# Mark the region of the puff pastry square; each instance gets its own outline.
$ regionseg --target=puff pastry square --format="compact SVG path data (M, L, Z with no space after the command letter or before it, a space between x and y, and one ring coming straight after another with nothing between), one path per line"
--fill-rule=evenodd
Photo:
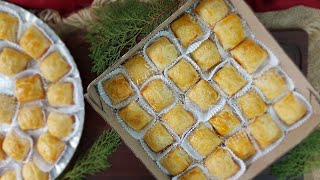
M161 70L162 71L168 66L176 59L178 58L179 54L174 44L173 44L165 37L161 37L150 45L146 50L146 52L151 61L157 66L157 68Z
M42 61L40 63L40 70L43 76L47 81L52 82L56 82L59 80L66 74L71 70L71 66L67 63L59 52L54 52L49 55Z
M218 22L214 28L214 31L216 34L224 49L227 50L233 49L236 46L242 41L244 40L246 35L242 24L239 16L235 14L230 14L219 22Z
M40 75L36 74L37 75L34 75L17 79L15 83L15 94L17 98L20 103L26 103L31 101L40 100L45 98L45 93L43 88L43 84Z
M202 111L206 111L209 107L213 105L218 101L219 97L219 95L217 91L206 81L202 79L194 86L193 86L187 94L187 97L191 99L193 101L200 107Z
M21 129L24 130L35 130L44 126L44 113L41 107L39 106L26 106L28 107L23 107L19 110L17 118L18 119L18 123Z
M269 100L273 99L277 97L286 90L287 86L286 80L285 79L282 75L278 73L276 69L272 68L263 73L262 75L254 80L254 85L258 87L267 99Z
M5 75L10 77L17 74L26 69L28 65L31 60L31 57L21 52L11 48L5 47L4 47L0 55L0 72Z
M307 110L303 103L298 100L294 95L293 92L290 92L284 97L280 100L275 103L274 103L273 107L279 117L282 121L288 125L292 125L293 124L302 118L307 112Z
M16 180L17 179L16 172L13 170L8 170L10 171L6 171L1 177L1 180Z
M40 136L37 141L36 145L36 149L42 158L47 162L51 164L54 164L60 156L64 150L66 146L66 144L62 141L59 140L59 139L47 132L46 132Z
M221 111L212 117L211 117L209 121L211 124L220 135L224 136L232 132L234 129L235 128L240 125L240 121L239 120L231 109L227 104Z
M137 102L138 101L133 101L125 107L119 110L118 114L126 123L129 126L133 129L137 131L139 131L143 129L148 123L152 121L153 117L142 108Z
M64 114L60 113L52 112L48 115L47 120L47 125L49 133L54 136L60 139L67 137L69 135L70 135L74 128L75 118L73 115Z
M164 84L162 80L158 79L156 79L152 81L145 87L143 89L141 92L142 95L153 108L156 112L160 112L163 109L174 102L174 97L171 90Z
M34 26L30 26L22 36L20 40L20 45L22 49L34 59L37 60L48 50L51 45L51 43L49 39L37 28Z
M0 12L0 39L15 42L17 41L17 37L19 22L18 18L14 16L4 12Z
M197 6L195 9L195 13L207 24L213 29L216 23L224 18L227 14L229 10L228 7L223 0L202 0Z
M16 99L15 97L6 95L0 94L0 124L11 124L13 118L16 110L17 104Z
M196 21L196 20L189 15L187 14L185 14L173 22L170 26L173 32L178 39L179 39L182 46L185 47L189 46L195 39L203 34L202 30L200 26Z
M3 142L4 138L0 133L0 148L1 146L0 151L0 161L2 161L6 159L6 155L2 148L3 146Z
M166 113L162 116L163 121L167 124L180 136L182 136L184 132L185 132L195 124L196 120L191 112L188 111L184 109L182 104L180 103L176 105Z
M245 131L241 131L233 135L225 141L226 146L232 150L235 154L235 155L243 160L245 160L247 159L256 153L256 151L253 145L249 139Z
M193 133L189 138L189 142L201 155L206 156L214 150L222 141L215 133L206 126L205 125L201 123L193 132Z
M123 74L119 74L103 82L103 88L110 98L113 105L115 105L128 98L134 94L134 92L130 86L129 82L126 79Z
M49 180L49 174L45 172L44 172L38 168L38 167L33 161L29 161L29 162L23 165L22 170L22 176L24 180Z
M201 44L196 50L191 53L191 56L201 69L202 71L206 72L213 68L214 66L218 64L221 60L222 59L217 47L212 41L208 39L201 43Z
M206 158L204 162L209 171L209 173L213 176L217 177L219 179L226 179L231 177L237 173L240 169L239 165L234 161L231 155L226 149L221 149L223 148L219 147L215 150L216 151Z
M146 143L152 151L156 153L159 152L163 150L174 142L174 140L172 136L168 131L161 123L157 122L147 131L144 137L144 139Z
M178 63L171 68L167 73L169 78L184 92L186 91L197 82L200 78L197 72L190 63L188 63L185 59L181 59Z
M143 56L139 54L134 56L125 62L123 66L128 73L131 78L134 82L136 84L140 87L144 82L156 73L146 61Z
M216 82L227 95L232 96L238 92L247 82L247 80L243 77L240 74L232 65L227 65L223 67L213 76L215 77L211 78Z
M187 153L182 148L177 146L173 149L166 155L160 160L160 163L174 176L179 174L186 170L192 162L192 160Z
M19 137L20 136L13 131L10 131L6 136L3 142L2 149L3 147L3 151L13 159L17 161L24 161L27 156L31 148L31 144L30 143L27 139Z
M74 91L74 87L72 83L68 82L61 82L63 83L59 83L51 84L48 89L47 93L47 97L49 104L55 107L58 107L72 105L74 102L74 95L73 97Z
M180 175L179 180L205 180L207 179L203 172L202 171L199 167L195 167L191 169L181 176Z
M268 56L267 52L254 42L250 39L247 39L244 41L238 46L232 50L230 52L233 57L247 72L251 74L253 73L264 63Z
M249 92L242 96L238 99L239 106L242 111L243 115L248 119L251 119L261 115L266 111L268 107L264 101L261 98L254 90L250 90Z
M267 148L267 147L278 139L279 139L282 134L282 132L278 125L276 124L270 115L271 114L266 113L261 116L257 117L253 122L249 124L249 131L251 135L255 138L261 148L263 149Z

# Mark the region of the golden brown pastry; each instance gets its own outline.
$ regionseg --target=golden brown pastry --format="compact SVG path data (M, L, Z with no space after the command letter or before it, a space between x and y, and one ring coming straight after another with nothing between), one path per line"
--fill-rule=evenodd
M232 150L236 156L242 159L242 160L246 160L247 159L256 153L256 151L253 145L249 139L245 131L243 130L233 135L225 141L226 146Z
M226 16L229 10L227 6L223 0L201 0L200 2L195 9L195 13L207 24L213 29L216 23L222 19Z
M2 135L0 133L0 161L1 161L6 159L6 155L2 148L3 146L3 141L4 139Z
M19 135L14 131L10 131L6 136L3 142L3 143L2 147L4 152L13 159L17 161L24 161L27 156L31 148L31 144L30 143L27 139L19 137Z
M168 71L168 77L184 92L186 91L197 82L200 78L197 72L190 63L189 63L184 59L182 59Z
M37 75L34 75L17 79L15 83L15 94L17 98L20 103L25 103L37 100L40 100L45 98L45 93L43 88L43 84L40 75L36 74Z
M227 50L233 49L236 46L242 41L244 40L246 35L242 24L239 16L235 14L230 14L219 22L218 22L214 28L214 31L216 34L224 49Z
M119 74L103 82L103 86L106 93L107 93L111 100L113 105L115 105L126 99L134 94L134 92L130 86L129 82L126 79L123 74Z
M10 77L17 74L26 69L28 65L31 60L31 57L17 50L11 48L5 47L4 47L0 55L0 72L5 75Z
M232 132L233 129L240 125L240 121L239 120L234 113L230 108L230 107L226 105L221 111L212 117L211 117L209 121L215 129L220 135L224 136Z
M191 99L193 101L200 107L202 111L206 111L209 107L213 105L218 101L219 97L219 95L217 91L206 81L202 79L194 86L191 89L187 94L187 97Z
M15 113L17 104L16 99L15 97L7 95L1 94L0 95L0 124L11 124L13 118Z
M194 130L192 135L189 138L189 142L201 155L206 156L214 150L222 141L215 133L202 123L200 123L198 127Z
M289 92L287 95L280 100L275 103L274 103L273 107L281 120L288 125L292 125L293 124L302 118L307 112L307 110L303 103L298 100L294 95L293 92Z
M179 180L205 180L207 179L203 172L202 171L199 167L195 167L191 169L181 176L180 175Z
M163 121L167 124L180 136L195 124L196 120L191 112L188 111L184 109L182 104L180 103L176 105L166 113L162 116Z
M156 73L151 67L145 60L143 56L139 54L134 56L125 62L123 66L128 73L131 78L135 84L136 84L140 87L144 82Z
M75 119L73 115L62 114L62 113L51 112L48 116L47 121L47 125L49 133L54 136L60 139L67 137L73 130L74 129L74 125Z
M194 18L187 14L185 14L173 22L170 26L173 32L178 39L179 39L182 46L185 47L189 46L195 39L203 34L202 30L200 26L196 21Z
M220 147L218 147L215 151L214 153L213 153L205 159L205 164L208 169L210 174L213 176L217 177L219 179L226 179L231 177L235 175L240 169L239 165L234 161L231 155L227 150L223 149Z
M18 123L21 129L24 130L34 130L40 128L44 126L44 114L42 108L39 106L30 106L21 108L20 109L18 113Z
M47 98L50 105L53 106L57 107L71 105L74 103L74 95L73 97L74 91L74 87L72 83L68 82L60 82L62 83L51 84L48 89L47 94Z
M20 40L20 44L21 48L35 60L37 60L48 50L51 45L51 43L49 39L36 27L34 26L30 26L22 36Z
M17 37L19 22L18 18L14 16L4 12L0 12L0 39L15 42L17 41Z
M71 70L71 66L65 61L61 54L57 51L52 53L51 54L44 58L44 60L40 62L40 70L43 76L47 81L52 82L56 82L59 80L66 74Z
M10 171L6 171L0 178L0 180L16 180L17 178L16 172L13 170L8 170Z
M238 100L240 108L241 109L243 114L247 119L251 119L261 115L266 111L268 107L264 101L261 98L254 90L250 90L249 92L239 98Z
M40 170L34 162L30 161L29 162L23 165L22 172L22 176L24 180L49 180L49 174Z
M132 101L131 103L121 109L120 109L118 113L121 118L125 121L127 125L134 129L134 130L139 131L145 127L148 123L152 121L153 117L142 108L136 101Z
M173 176L177 175L181 173L188 168L191 163L192 163L192 160L187 153L182 148L177 146L178 147L173 148L170 152L161 159L160 162Z
M50 132L46 132L40 136L36 144L36 149L42 158L47 162L51 164L54 164L60 156L64 150L66 146L66 144L62 141L61 141L57 138L49 133Z
M173 103L174 99L173 95L170 89L164 84L162 80L158 79L155 79L146 86L141 92L142 95L153 108L156 112L160 112L163 109L169 105Z
M267 71L266 71L259 77L254 80L254 85L258 87L267 99L269 100L273 99L277 97L286 90L287 86L287 84L285 78L277 72L277 70L273 68L272 68Z
M151 44L146 50L146 52L151 61L162 71L168 66L176 59L178 58L179 54L174 44L173 44L165 37L160 37L160 38Z
M170 133L168 131L161 123L157 122L147 131L144 137L144 139L146 143L152 151L156 153L161 151L165 149L167 147L172 144L174 140Z
M215 77L211 78L216 82L227 95L232 96L238 92L247 82L247 80L243 78L237 70L231 65L227 65L223 67L213 76Z
M191 53L191 56L193 59L198 65L202 70L202 71L206 72L213 68L214 66L218 64L221 60L222 59L217 47L212 41L208 39L201 43L201 44L196 50Z
M256 140L261 148L263 149L267 148L267 147L278 139L279 139L282 134L282 132L281 130L268 113L266 113L261 116L257 117L253 122L249 124L249 131Z
M254 73L260 66L264 63L268 56L267 52L254 42L250 39L247 39L244 41L238 46L232 50L230 52L234 59L250 74Z

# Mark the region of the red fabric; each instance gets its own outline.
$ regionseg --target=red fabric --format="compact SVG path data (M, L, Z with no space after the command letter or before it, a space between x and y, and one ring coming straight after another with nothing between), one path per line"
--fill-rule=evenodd
M264 12L269 11L280 10L289 8L293 6L302 5L320 9L320 0L246 0L247 3L252 7L254 11L259 12Z

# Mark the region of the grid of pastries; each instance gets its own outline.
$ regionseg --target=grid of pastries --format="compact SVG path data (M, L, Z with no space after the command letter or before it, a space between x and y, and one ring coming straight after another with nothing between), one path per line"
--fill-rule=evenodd
M98 90L105 101L114 111L125 129L133 136L139 140L151 158L156 161L160 168L170 176L178 176L178 179L207 179L210 175L220 179L227 179L242 172L245 162L260 156L268 149L274 148L291 126L308 114L307 105L300 95L290 87L290 81L283 71L277 67L266 68L270 60L268 50L260 43L247 34L247 30L240 16L232 11L230 5L223 0L200 0L193 10L184 13L172 22L168 27L169 31L161 32L146 43L141 51L123 62L124 63L98 83ZM210 38L202 36L210 30ZM115 81L112 87L107 85Z

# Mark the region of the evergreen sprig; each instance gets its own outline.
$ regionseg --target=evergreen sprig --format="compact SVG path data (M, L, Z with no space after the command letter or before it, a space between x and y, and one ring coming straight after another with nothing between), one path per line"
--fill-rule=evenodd
M114 63L122 56L124 52L128 50L134 46L140 38L144 37L150 33L154 29L167 18L178 8L179 2L175 0L153 0L149 2L144 2L140 0L129 0L125 1L117 1L104 6L95 10L95 16L98 17L97 21L93 22L87 35L87 39L90 44L90 56L93 60L92 71L99 74L103 72L106 68Z

